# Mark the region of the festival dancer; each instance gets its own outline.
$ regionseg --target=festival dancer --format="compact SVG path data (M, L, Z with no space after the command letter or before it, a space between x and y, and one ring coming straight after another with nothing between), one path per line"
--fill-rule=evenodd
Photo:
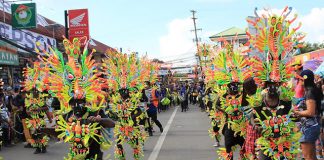
M217 56L213 58L212 66L206 70L206 80L209 81L214 80L217 85L214 85L214 89L217 94L219 98L216 104L218 110L223 112L224 116L222 127L222 132L225 138L225 148L220 148L219 155L227 160L233 159L233 152L232 147L238 145L242 146L241 147L240 157L244 157L244 151L243 147L244 141L244 137L246 133L246 121L245 116L243 113L243 107L241 106L242 100L242 85L244 80L247 79L250 75L247 69L245 69L248 65L248 61L241 56L241 53L233 50L232 46L228 44L226 40L220 39L224 44L224 47L217 51L218 52Z
M211 122L212 128L209 129L209 133L211 137L211 138L215 138L216 143L212 146L216 147L219 147L220 145L220 141L221 135L219 131L221 126L221 121L223 118L223 113L217 109L215 102L217 101L218 97L217 98L217 93L213 93L213 92L212 88L208 88L206 91L206 95L207 97L206 101L207 111L209 113L209 117L211 120Z
M261 137L257 139L256 143L260 152L260 158L264 160L273 159L277 160L284 159L296 159L296 154L298 153L300 134L293 120L291 108L291 101L294 94L293 90L289 87L287 83L293 75L288 60L295 53L295 49L300 47L299 41L305 36L300 35L296 35L296 31L300 28L300 23L297 28L292 28L291 25L297 17L297 15L291 20L287 20L287 16L291 13L292 8L285 7L281 15L272 14L264 15L260 17L256 14L256 20L248 20L248 22L254 26L259 34L251 35L248 31L250 45L258 50L259 54L253 62L253 67L255 75L255 80L258 85L257 93L253 96L247 98L253 112L254 124L254 128L259 130L261 134Z
M46 126L45 116L49 119L50 123L52 121L51 117L47 117L48 106L46 106L46 99L48 96L47 92L48 82L48 73L49 69L46 65L39 62L34 62L32 68L30 67L25 68L24 75L25 79L23 83L25 93L28 92L26 96L25 103L26 111L29 116L30 117L25 119L27 126L31 133L31 139L28 140L32 147L36 148L34 154L46 153L46 146L49 140L48 136L41 132L41 129Z
M121 53L115 52L109 52L106 54L107 58L103 62L103 68L104 72L107 77L106 83L112 91L111 98L111 111L117 115L118 119L115 129L115 135L117 144L115 152L115 158L123 160L126 158L124 152L123 145L126 141L133 149L133 155L134 159L140 159L141 156L143 156L143 145L146 138L146 134L141 129L136 119L138 115L134 114L138 111L138 105L140 104L140 100L142 96L142 92L141 92L144 88L144 82L148 81L152 81L156 79L158 70L157 65L152 65L150 61L145 58L137 58L134 53L129 55Z
M109 140L103 135L107 134L105 128L111 128L115 125L113 121L107 117L103 110L105 107L105 94L102 90L106 85L100 77L101 73L97 70L98 66L92 58L93 51L88 55L88 45L81 42L87 42L85 38L74 38L72 42L66 39L63 42L65 48L65 52L67 56L67 62L65 60L62 53L56 49L54 51L52 48L50 53L44 51L40 52L45 55L41 57L42 61L50 66L49 87L49 93L54 97L59 99L61 108L57 117L57 124L55 131L59 133L58 138L63 139L70 144L67 160L103 160L103 153L100 149L108 149L111 145ZM83 43L85 45L83 53L80 48Z

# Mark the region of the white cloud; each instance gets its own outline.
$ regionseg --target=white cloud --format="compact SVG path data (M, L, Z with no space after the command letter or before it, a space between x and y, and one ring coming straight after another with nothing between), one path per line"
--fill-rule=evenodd
M324 8L313 8L310 13L307 14L303 16L301 16L302 27L300 30L306 33L306 40L312 42L323 42L324 40L324 20L323 22L324 16Z
M164 60L176 59L181 55L187 56L194 55L195 51L195 44L193 43L194 33L189 31L193 28L193 24L192 19L188 18L184 19L175 19L171 21L168 25L168 33L160 38L159 40L160 46L160 54L159 58L163 59Z

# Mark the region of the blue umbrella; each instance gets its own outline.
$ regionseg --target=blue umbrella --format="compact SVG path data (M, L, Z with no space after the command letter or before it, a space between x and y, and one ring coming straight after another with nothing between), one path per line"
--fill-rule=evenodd
M324 78L324 63L323 61L319 67L318 67L314 73L318 75L319 75Z

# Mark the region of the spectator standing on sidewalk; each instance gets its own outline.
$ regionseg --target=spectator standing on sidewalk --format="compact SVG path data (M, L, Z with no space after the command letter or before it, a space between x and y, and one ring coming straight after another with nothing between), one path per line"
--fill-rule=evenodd
M2 131L2 135L0 134L1 135L0 139L0 143L3 142L2 143L2 145L6 147L11 146L10 125L11 127L10 114L7 107L4 104L4 94L0 93L0 127L1 127L0 131ZM1 144L0 145L0 149L1 148Z
M24 108L24 99L22 96L18 87L16 87L14 88L13 97L11 103L13 115L14 117L14 125L15 133L14 131L15 136L14 136L17 140L18 141L24 141L24 136L22 135L23 131L22 118L26 116L26 112L23 112Z
M299 117L300 117L301 122L301 126L302 136L300 140L303 155L306 160L317 159L316 156L316 150L315 143L318 138L319 138L320 132L319 116L321 112L321 102L323 98L322 92L317 87L314 82L314 73L309 70L305 70L301 72L301 75L305 92L304 97L305 95L305 100L304 105L296 110L294 110L295 115Z
M8 108L9 112L12 112L12 108L11 104L13 96L12 95L13 91L12 93L12 88L11 87L7 87L5 91L4 103L7 108Z

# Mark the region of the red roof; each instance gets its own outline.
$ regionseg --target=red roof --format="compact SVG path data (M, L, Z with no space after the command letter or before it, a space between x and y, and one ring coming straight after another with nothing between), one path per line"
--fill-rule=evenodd
M58 24L57 28L56 26L55 29L55 38L59 43L59 41L63 41L63 36L65 36L65 28L64 26L53 21L49 19L44 17L48 24ZM49 37L53 37L53 31L51 28L47 28L40 25L39 26L38 24L36 29L26 29L36 33L44 35ZM104 53L108 50L116 50L94 39L93 40L96 45L97 46L93 46L90 44L89 48L91 49L95 49L97 52ZM11 14L7 13L5 13L5 23L11 25ZM0 21L3 22L3 14L0 14Z

